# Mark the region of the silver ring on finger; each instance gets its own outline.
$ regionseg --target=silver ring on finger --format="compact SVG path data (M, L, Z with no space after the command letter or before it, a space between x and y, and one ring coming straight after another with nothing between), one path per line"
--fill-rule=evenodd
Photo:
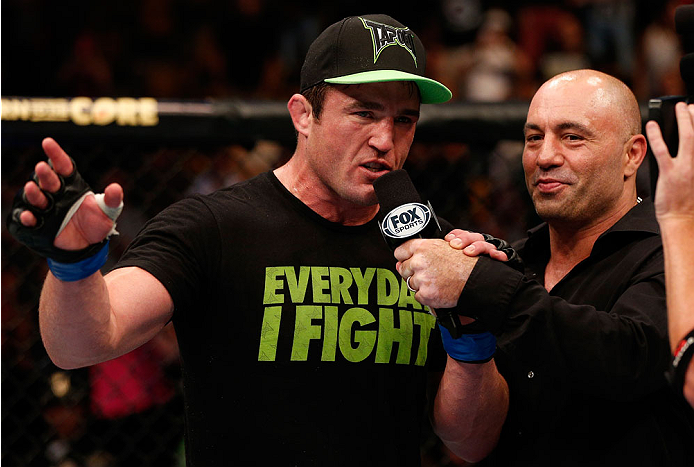
M411 281L412 276L408 276L406 280L406 284L408 289L411 291L416 293L419 290L414 289L410 284L410 279Z

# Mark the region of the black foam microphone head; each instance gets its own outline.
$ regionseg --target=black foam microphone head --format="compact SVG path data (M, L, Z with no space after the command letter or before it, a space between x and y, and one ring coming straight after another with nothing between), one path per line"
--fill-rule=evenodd
M443 238L442 232L432 208L429 204L423 204L420 196L406 171L401 169L387 173L375 180L373 186L380 205L379 220L379 225L385 241L391 249L395 249L399 245L412 238Z
M388 212L404 203L413 202L421 203L421 198L408 173L404 169L400 169L389 172L375 180L373 184L376 195L382 211Z

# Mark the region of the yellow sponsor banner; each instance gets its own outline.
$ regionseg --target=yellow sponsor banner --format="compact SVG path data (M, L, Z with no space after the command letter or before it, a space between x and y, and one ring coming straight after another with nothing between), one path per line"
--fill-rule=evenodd
M150 98L135 98L127 97L115 98L103 97L94 99L86 97L76 97L71 99L63 98L2 98L1 117L3 121L56 122L70 122L81 126L92 125L103 126L111 124L122 126L154 126L159 123L158 106L156 99Z

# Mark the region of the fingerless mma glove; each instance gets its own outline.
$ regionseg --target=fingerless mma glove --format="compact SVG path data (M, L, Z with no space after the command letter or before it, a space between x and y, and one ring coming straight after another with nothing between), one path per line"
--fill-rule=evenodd
M103 202L103 194L95 195L98 204L104 213L114 221L114 226L106 239L99 243L93 244L84 249L72 251L58 248L54 246L55 239L62 231L88 195L93 194L89 186L80 175L73 160L73 171L68 177L57 174L62 186L54 194L41 189L48 202L46 209L39 209L28 202L23 188L16 194L7 222L8 231L20 242L38 254L47 258L49 267L56 277L65 281L73 281L85 278L97 271L104 265L108 254L108 238L116 233L115 222L122 209L123 203L117 208L110 208ZM24 226L20 220L20 214L26 210L32 212L36 218L36 224L31 227ZM34 172L33 177L38 186L38 178Z
M459 304L456 308L449 310L455 313L442 313L438 319L439 326L442 336L444 348L451 357L459 361L467 363L483 363L489 361L494 356L496 349L496 335L500 334L505 317L493 312L480 316L474 314L469 311L464 312ZM483 233L485 241L492 244L499 250L504 252L509 260L503 263L520 272L524 272L524 266L521 258L507 241ZM467 325L461 325L457 315L464 315L475 319L476 321Z
M522 260L518 254L507 241L492 236L488 234L482 234L486 242L491 244L495 246L498 250L504 252L509 260L505 264L522 273L524 272L524 265Z

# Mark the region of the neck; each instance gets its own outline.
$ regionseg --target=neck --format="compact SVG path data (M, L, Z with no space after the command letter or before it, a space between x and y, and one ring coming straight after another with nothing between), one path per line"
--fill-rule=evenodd
M285 165L275 169L274 173L281 183L295 196L307 206L322 217L329 221L346 225L362 225L373 219L379 211L379 205L362 205L345 199L314 176L312 171L303 166L296 157L292 157Z
M579 230L566 229L562 226L557 226L550 224L549 229L550 247L551 261L560 261L564 263L572 263L572 266L578 263L589 256L594 244L597 239L609 226L605 228L601 225L595 225L589 228L583 228Z
M547 265L545 286L549 290L579 263L589 257L597 238L610 228L630 210L637 202L634 196L634 201L620 202L612 211L601 217L588 223L577 221L578 222L548 221L550 248L550 259Z
M641 201L634 192L633 195L623 196L610 211L594 218L573 220L565 220L561 219L548 221L550 232L550 247L552 255L556 255L564 257L578 257L580 261L589 255L593 245L599 236L610 228L633 208L637 204Z

